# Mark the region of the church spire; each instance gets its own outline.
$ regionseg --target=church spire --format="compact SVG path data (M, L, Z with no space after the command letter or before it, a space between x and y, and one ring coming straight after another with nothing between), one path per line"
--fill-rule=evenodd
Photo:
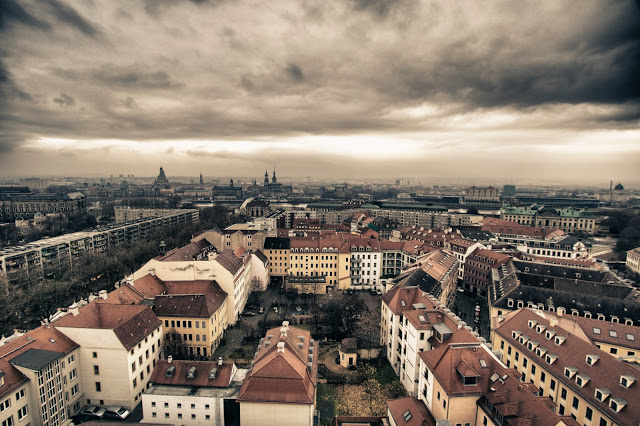
M268 185L269 181L268 170L266 169L265 168L264 184L267 185Z
M275 184L277 181L276 177L276 173L275 164L274 166L272 179L272 183Z

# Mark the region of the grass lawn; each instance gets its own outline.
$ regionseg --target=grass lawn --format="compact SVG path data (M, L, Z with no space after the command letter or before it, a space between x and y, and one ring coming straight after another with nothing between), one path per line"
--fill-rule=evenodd
M376 367L375 380L384 386L394 381L399 380L392 367L388 362L383 362L381 367Z

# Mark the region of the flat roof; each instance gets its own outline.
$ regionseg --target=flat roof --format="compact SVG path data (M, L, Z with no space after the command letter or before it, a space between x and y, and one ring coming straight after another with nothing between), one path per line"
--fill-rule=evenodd
M64 356L64 353L32 348L14 358L10 361L13 365L36 371L39 371L56 360Z

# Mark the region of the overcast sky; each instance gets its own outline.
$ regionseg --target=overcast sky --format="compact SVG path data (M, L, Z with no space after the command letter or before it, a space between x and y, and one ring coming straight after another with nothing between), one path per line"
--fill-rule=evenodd
M610 179L640 185L640 0L435 1L431 0L254 0L107 0L0 0L0 176L130 174L152 176L162 164L168 175L262 176L265 168L277 167L279 176L415 177L423 181L459 177L480 184L491 179L523 184L531 181L608 183Z

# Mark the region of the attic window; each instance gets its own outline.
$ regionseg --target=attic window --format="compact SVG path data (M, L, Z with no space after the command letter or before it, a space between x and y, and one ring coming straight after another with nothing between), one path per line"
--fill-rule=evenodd
M622 398L617 397L615 398L611 398L610 401L610 408L616 412L620 412L627 404L626 400Z
M591 366L595 364L599 359L600 358L596 355L587 355L586 358L586 363Z
M403 415L403 419L407 422L412 419L412 415L410 411L411 410L407 410Z
M569 378L573 378L576 374L578 371L579 370L575 367L565 367L564 371L564 375Z
M580 374L576 376L576 383L579 385L577 386L583 387L589 382L590 378L588 375L584 374Z
M595 393L594 395L597 400L601 401L605 401L607 398L611 393L611 391L605 388L596 388Z
M593 333L600 336L601 332L600 328L596 327L593 327Z
M488 368L487 364L485 359L480 359L479 362L482 368Z
M574 274L576 275L576 278L581 278L581 274L579 273Z
M609 330L609 333L610 337L614 338L618 338L617 331L613 330Z
M627 333L626 334L626 339L630 341L635 341L635 336L633 334Z
M528 327L532 329L537 325L537 321L533 320L529 320L528 323Z
M536 331L539 333L543 333L546 328L544 325L539 325L536 327Z
M520 308L522 308L524 306L524 302L520 300L517 303L517 307Z
M557 360L558 356L554 354L547 354L545 358L545 359L548 364L552 364Z
M556 332L554 331L547 331L546 334L546 338L549 340L553 339L554 335L555 337Z
M636 380L634 376L626 375L622 375L620 378L620 383L623 387L628 388L633 384Z
M543 357L547 352L547 349L543 347L540 347L536 349L536 353L539 357Z
M514 339L518 339L521 334L521 331L517 331L515 330L512 332L512 336Z
M463 376L463 384L466 386L475 386L477 383L478 376Z
M521 336L520 338L520 342L523 346L524 345L529 341L529 337L527 336Z
M508 299L507 300L507 306L509 307L513 307L514 305L514 300L510 298Z
M563 344L566 339L566 337L564 336L556 336L555 339L555 344L559 346Z

